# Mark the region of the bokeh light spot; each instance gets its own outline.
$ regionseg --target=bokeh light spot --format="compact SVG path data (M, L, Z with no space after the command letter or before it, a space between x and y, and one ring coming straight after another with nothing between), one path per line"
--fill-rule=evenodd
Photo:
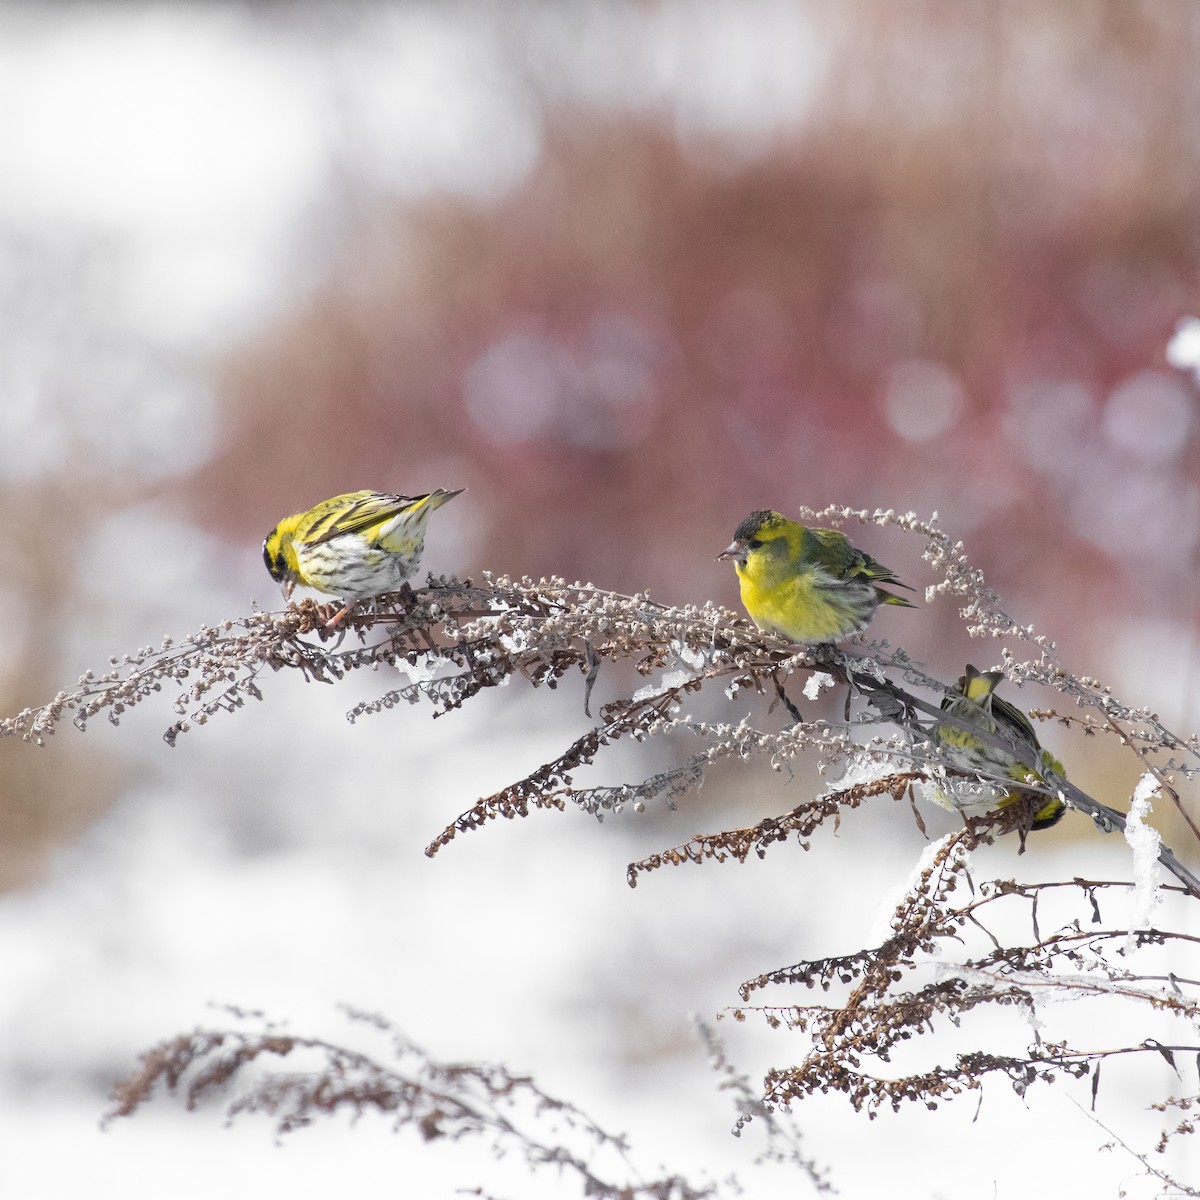
M1161 371L1143 370L1122 383L1111 393L1104 413L1104 432L1111 443L1149 464L1168 462L1182 454L1190 436L1193 422L1191 395L1179 379Z
M578 346L545 332L510 334L495 342L465 371L464 386L466 411L477 428L496 445L512 445L543 439L600 451L627 448L649 434L658 405L653 371L664 354L663 340L645 324L624 314L602 313L590 319Z
M956 423L965 403L964 391L956 375L940 364L922 359L911 359L895 366L888 375L883 403L888 422L897 433L911 441L928 441L945 433Z
M1174 333L1167 346L1166 355L1169 364L1181 370L1190 371L1195 379L1200 383L1200 319L1188 316L1178 321Z
M553 423L557 405L569 368L566 352L545 334L510 334L493 343L465 372L465 402L468 413L479 430L491 441L500 445L518 444L544 435Z
M1091 439L1088 432L1094 421L1094 407L1090 391L1081 381L1062 379L1034 379L1015 386L1009 396L1012 411L1004 423L1009 438L1029 464L1039 471L1057 477L1074 477L1081 460L1087 457L1087 447Z

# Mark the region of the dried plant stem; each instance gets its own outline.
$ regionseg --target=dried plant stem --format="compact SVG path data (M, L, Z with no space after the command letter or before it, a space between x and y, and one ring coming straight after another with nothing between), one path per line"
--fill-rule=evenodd
M840 786L752 826L701 835L628 866L628 882L669 865L746 859L792 839L808 851L819 828L876 796L914 804L918 788L941 789L952 780L1008 806L967 816L965 827L932 846L919 877L894 910L890 934L881 945L769 971L743 984L742 1002L766 986L847 991L828 1002L735 1009L811 1037L811 1049L798 1066L770 1071L763 1103L776 1110L817 1092L839 1092L866 1112L916 1099L931 1106L1001 1075L1019 1090L1059 1076L1099 1078L1100 1062L1156 1055L1171 1063L1197 1050L1188 1034L1162 1042L1142 1038L1098 1049L1035 1039L1024 1054L968 1050L953 1061L896 1078L871 1070L902 1042L915 1043L942 1022L990 1007L1035 1014L1050 996L1120 999L1192 1028L1200 1019L1195 971L1133 961L1164 945L1181 955L1200 939L1173 930L1100 928L1100 897L1118 887L1153 905L1151 846L1187 901L1200 900L1200 878L1143 825L1146 789L1137 796L1136 820L1088 795L1043 759L1033 736L1017 745L941 706L956 690L897 648L858 639L845 646L796 646L715 605L674 607L560 579L520 580L484 575L478 583L442 578L356 608L334 634L325 626L335 606L305 602L281 614L256 613L126 657L41 706L0 722L0 733L41 744L68 717L79 729L101 714L116 724L125 711L168 688L178 688L167 742L216 715L260 699L266 672L295 671L307 681L335 684L356 670L396 670L408 679L348 713L352 721L405 704L429 703L440 717L511 679L555 689L569 674L580 676L585 713L610 666L630 664L647 683L601 705L593 727L535 770L474 803L429 843L428 854L496 820L570 805L599 818L658 799L670 804L699 787L717 762L759 760L787 774L800 759L848 771ZM1029 681L1051 688L1079 711L1033 713L1111 739L1136 756L1147 781L1184 810L1175 782L1200 776L1200 737L1175 734L1152 712L1125 704L1098 680L1065 671L1050 640L1011 620L964 553L931 519L833 506L810 515L816 520L874 522L919 537L938 580L926 593L956 600L972 635L1001 642L1002 668L1013 687ZM118 1099L118 1111L133 1111L159 1080L173 1087L190 1070L189 1096L199 1098L265 1054L283 1056L300 1047L327 1055L333 1073L317 1087L276 1081L252 1095L285 1123L315 1110L407 1104L405 1119L441 1135L444 1123L488 1129L498 1138L520 1138L514 1127L438 1089L343 1054L334 1045L265 1033L250 1039L212 1030L163 1044ZM1133 881L974 882L970 857L974 848L1014 832L1021 852L1035 812L1057 797L1105 834L1121 830L1135 842ZM599 786L576 781L616 741L693 739L692 754L634 782ZM946 728L966 730L1003 765L966 774L944 750ZM824 683L846 689L840 720L813 719L787 690L799 676L813 699ZM1028 905L1031 941L1017 946L994 930L993 906L1022 901ZM1039 903L1052 889L1078 898L1080 917L1044 935ZM656 1199L711 1195L672 1178L619 1193ZM719 689L726 720L697 719L685 711L699 693ZM618 1196L579 1159L563 1158L596 1196ZM777 716L761 726L752 722L743 694L767 696ZM479 1071L500 1092L528 1091L525 1081ZM982 937L983 947L954 965L946 950ZM1200 1097L1164 1099L1161 1108L1200 1106ZM558 1159L528 1150L530 1165ZM765 1108L746 1106L738 1127ZM917 978L936 961L939 975Z

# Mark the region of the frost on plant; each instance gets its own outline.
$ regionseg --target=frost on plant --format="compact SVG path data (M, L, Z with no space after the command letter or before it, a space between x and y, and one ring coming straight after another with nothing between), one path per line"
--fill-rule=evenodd
M674 607L556 578L433 579L353 612L335 634L323 627L334 607L307 601L282 613L257 613L128 655L41 706L0 722L0 732L41 744L68 719L80 730L101 715L114 723L131 706L174 692L168 743L214 716L266 698L265 682L273 673L292 670L310 682L335 684L355 670L395 671L397 682L347 714L352 722L410 704L428 706L436 718L451 714L487 689L513 684L554 689L569 677L582 680L563 700L592 717L591 727L534 771L475 801L428 843L430 856L496 820L573 807L599 818L656 803L677 804L702 785L713 764L760 762L787 776L802 759L824 776L826 788L751 826L700 834L628 866L629 884L662 868L785 852L816 851L846 810L886 802L907 804L919 824L918 792L979 799L960 831L938 845L896 907L889 932L879 945L767 970L746 984L736 1017L761 1016L794 1035L783 1055L795 1063L769 1073L758 1112L778 1112L816 1093L838 1093L868 1115L915 1100L932 1107L1000 1078L1020 1090L1057 1077L1088 1079L1099 1092L1101 1063L1138 1056L1195 1062L1196 970L1150 961L1165 948L1190 956L1193 938L1155 927L1157 897L1169 892L1188 912L1200 897L1200 882L1149 823L1151 796L1160 814L1171 807L1200 841L1178 790L1200 772L1200 739L1172 731L1152 711L1126 704L1099 680L1067 670L1049 639L1012 618L958 543L933 519L835 506L798 515L824 524L875 523L919 539L933 577L926 599L956 604L983 662L997 658L1012 705L1020 684L1034 682L1056 693L1055 706L1028 715L1112 741L1137 760L1143 777L1126 814L1095 800L1037 753L1037 743L971 724L942 707L956 684L936 678L902 649L859 637L839 646L797 646L713 604ZM971 851L1001 837L1019 854L1047 803L1059 801L1101 835L1121 831L1129 843L1130 881L1069 879L1028 884L974 878ZM1178 1043L1135 1037L1101 1048L1037 1036L1039 1015L1051 999L1066 997L1146 1006L1180 1025ZM1030 1019L1033 1039L1019 1055L968 1044L949 1062L928 1062L905 1074L886 1069L897 1047L933 1043L929 1034L987 1008L1020 1012ZM599 784L585 777L610 744L669 738L669 765L620 784ZM947 748L946 730L969 731L985 751L970 771ZM1025 912L1029 936L1019 941L989 926L993 915ZM802 709L831 687L839 697L836 719L807 717ZM798 986L805 999L750 1005L764 991ZM1075 910L1043 925L1050 897L1071 897ZM1186 1095L1163 1100L1164 1111L1198 1103L1193 1070ZM596 684L604 677L608 694L618 682L617 698L596 704ZM1125 913L1107 920L1117 894L1133 898Z

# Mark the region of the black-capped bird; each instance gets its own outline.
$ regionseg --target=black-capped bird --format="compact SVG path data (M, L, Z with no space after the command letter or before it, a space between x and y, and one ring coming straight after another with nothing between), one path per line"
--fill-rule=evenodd
M881 604L915 607L908 600L889 591L886 587L908 588L889 569L855 546L839 530L807 527L772 510L758 510L748 515L735 530L733 542L717 558L734 560L743 606L758 627L777 632L799 643L831 643L864 630Z

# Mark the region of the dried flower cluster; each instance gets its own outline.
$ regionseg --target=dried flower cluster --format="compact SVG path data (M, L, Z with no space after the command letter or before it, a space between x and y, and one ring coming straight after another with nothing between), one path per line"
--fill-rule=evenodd
M397 1129L413 1128L424 1141L477 1139L487 1143L496 1157L518 1156L532 1174L551 1168L557 1175L575 1177L584 1195L602 1200L704 1200L724 1194L715 1183L694 1186L678 1174L643 1180L633 1168L624 1139L603 1129L577 1107L543 1092L527 1077L515 1076L502 1066L437 1062L380 1015L345 1009L351 1021L383 1041L382 1049L365 1052L312 1037L296 1036L258 1014L231 1009L232 1022L226 1028L199 1030L167 1040L142 1055L139 1070L115 1089L107 1121L134 1113L160 1086L171 1092L183 1090L189 1110L225 1094L235 1079L242 1089L227 1105L228 1118L261 1112L273 1118L277 1135L293 1132L322 1117L347 1112L357 1117L369 1112L390 1117ZM272 1062L296 1059L302 1062L286 1070ZM599 1173L604 1168L620 1174L617 1182Z
M1176 1066L1175 1056L1200 1054L1195 1033L1200 1011L1196 979L1154 973L1166 962L1177 968L1195 955L1196 937L1181 933L1103 925L1101 898L1108 892L1129 890L1129 883L1077 879L1063 883L1020 884L1010 881L971 882L969 850L999 830L974 828L952 834L933 847L920 877L892 914L890 937L881 945L846 956L804 962L757 977L742 985L743 1000L771 985L797 985L830 993L842 987L849 994L835 1002L734 1009L737 1020L757 1011L773 1025L809 1033L814 1047L799 1066L769 1073L767 1103L786 1106L806 1096L831 1091L844 1092L855 1108L869 1112L915 1099L930 1107L961 1093L980 1090L989 1074L1002 1074L1021 1095L1032 1084L1060 1076L1093 1078L1093 1100L1099 1088L1101 1063L1114 1058L1148 1054ZM886 1076L880 1070L903 1043L923 1036L940 1017L960 1025L971 1012L986 1008L1014 1008L1026 1019L1032 1040L1024 1053L1008 1056L976 1051L959 1054L954 1063L914 1075ZM1128 1045L1088 1049L1043 1041L1040 1029L1045 1007L1069 999L1101 998L1136 1002L1176 1024L1184 1043L1169 1045L1148 1037ZM1072 889L1085 898L1091 911L1090 929L1077 920L1048 934L1039 927L1039 902L1053 889ZM1029 924L1024 944L997 938L987 924L996 909L1022 903ZM972 941L979 942L979 954L963 956ZM1006 813L993 822L999 829L1012 820ZM971 893L956 904L959 890ZM1185 1106L1194 1099L1168 1102Z
M125 710L170 686L180 688L166 741L261 694L263 671L298 670L307 680L331 683L358 669L396 669L410 680L349 712L351 721L405 703L429 703L441 717L484 690L518 679L553 688L569 673L583 676L586 712L600 672L624 663L649 682L600 708L591 729L533 772L475 803L430 842L427 854L494 820L573 805L598 817L694 791L718 761L764 759L781 772L802 756L844 771L838 787L754 826L701 836L629 866L629 881L668 864L745 858L791 839L807 850L820 826L877 797L912 801L914 788L960 776L930 733L939 725L961 725L939 703L952 689L887 642L800 648L715 605L675 607L560 579L516 580L484 574L477 583L441 578L381 599L333 635L323 627L332 609L308 601L281 614L259 613L114 662L108 674L86 676L47 705L0 722L0 733L42 743L68 715L80 729L101 713L116 723ZM1200 898L1200 880L1143 824L1141 808L1118 813L1030 757L1045 781L1021 786L1022 803L978 819L940 844L892 920L892 936L881 946L768 973L745 985L743 999L769 984L849 991L829 1003L759 1008L773 1024L806 1034L813 1044L798 1066L770 1072L764 1098L743 1110L760 1114L817 1093L840 1092L868 1113L912 1098L932 1106L1002 1075L1020 1090L1057 1076L1088 1076L1098 1086L1100 1062L1115 1056L1180 1054L1200 1047L1146 1042L1099 1050L1034 1040L1022 1054L965 1051L951 1064L891 1077L865 1064L886 1064L895 1050L981 1008L1012 1007L1034 1016L1047 995L1122 996L1194 1027L1196 983L1169 975L1138 974L1116 960L1135 951L1196 941L1176 932L1083 929L1087 918L1099 923L1099 895L1130 884L1082 881L1020 885L998 881L972 886L970 850L1014 830L1022 846L1032 815L1048 797L1059 796L1103 832L1124 831L1134 849L1136 885L1152 893L1154 859L1173 874L1188 904ZM821 523L877 522L919 537L938 580L928 592L957 600L972 635L1000 641L1001 666L1013 682L1035 681L1054 689L1073 710L1032 713L1111 738L1140 759L1147 788L1185 811L1175 784L1200 772L1200 739L1172 733L1154 713L1123 704L1099 681L1066 672L1048 640L1011 620L964 553L931 519L834 507L800 516ZM289 1053L296 1040L243 1039L194 1034L158 1049L123 1094L117 1112L131 1111L155 1079L177 1082L185 1069L204 1059L189 1095L198 1099L264 1052ZM575 776L612 743L680 733L698 745L684 761L640 780L619 786L579 786ZM330 1060L338 1076L352 1070L358 1081L346 1091L258 1091L257 1106L292 1115L349 1103L382 1108L370 1070ZM995 908L1020 900L1030 904L1032 935L1024 946L993 933L985 950L948 967L944 949L983 929ZM830 683L845 691L843 720L807 720L787 691L802 676L806 696ZM1038 898L1050 888L1075 890L1083 916L1046 937L1037 927ZM780 700L794 723L763 729L753 725L738 698L749 690ZM699 720L686 713L690 696L719 689L727 721ZM478 1117L425 1113L420 1097L405 1100L405 1120L420 1125L476 1121ZM1163 1108L1187 1112L1198 1100L1191 1096L1164 1100ZM668 1189L627 1194L686 1196L710 1193ZM953 893L971 885L972 899L956 907ZM1193 1130L1190 1116L1163 1138Z

